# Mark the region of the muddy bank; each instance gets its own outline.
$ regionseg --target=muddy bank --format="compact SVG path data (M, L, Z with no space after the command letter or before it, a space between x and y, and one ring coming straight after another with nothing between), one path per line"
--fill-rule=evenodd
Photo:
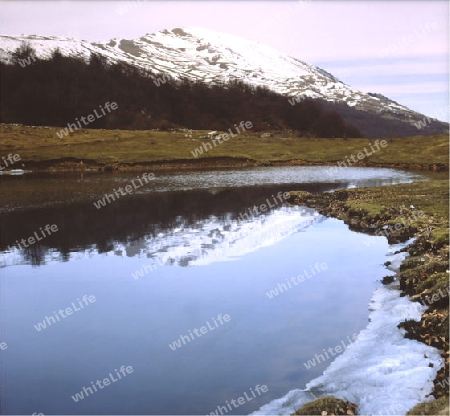
M388 186L375 190L366 188L336 191L336 192L316 195L302 191L291 192L288 202L314 208L321 214L343 220L353 230L375 235L386 236L390 244L401 242L416 236L415 242L404 250L410 255L403 263L396 278L403 296L408 295L413 301L417 301L428 307L420 321L405 321L398 326L406 330L406 337L414 339L439 349L446 363L445 367L440 370L434 382L434 398L448 397L449 359L449 315L448 304L449 300L448 281L449 262L448 257L448 234L442 234L442 230L448 229L448 215L445 221L445 208L441 210L429 205L411 204L405 201L402 193L409 192L412 199L416 201L430 197L424 194L425 187L432 187L432 182L424 184L414 184L404 185L400 188L396 186ZM436 204L442 205L442 201L448 201L448 189L445 194L445 184L440 183L436 190ZM397 202L392 196L399 188ZM390 195L383 199L382 192ZM393 280L386 279L386 284Z
M136 163L122 163L116 162L100 163L94 160L85 160L81 161L73 158L68 158L57 160L37 161L24 161L23 166L28 170L40 172L79 172L98 171L102 172L115 171L156 171L181 170L209 168L229 168L261 166L257 162L249 159L226 157L218 158L183 160L173 160Z
M156 171L219 168L238 168L253 167L276 166L333 166L337 168L337 161L309 161L297 159L282 161L270 161L264 162L246 158L222 157L213 157L209 158L152 161L137 163L124 163L116 162L100 163L95 160L81 160L70 158L42 161L22 160L22 167L28 170L48 172L81 171ZM423 171L444 172L449 170L449 165L440 163L429 164L427 163L375 163L362 161L354 165L354 167L378 167L399 169L406 170Z

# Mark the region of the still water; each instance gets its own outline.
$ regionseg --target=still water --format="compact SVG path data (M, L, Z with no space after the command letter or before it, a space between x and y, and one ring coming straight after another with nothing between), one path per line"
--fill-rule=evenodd
M367 325L369 299L385 274L387 243L381 236L378 244L364 245L368 236L350 231L340 220L328 219L307 208L275 203L264 213L243 218L241 214L281 192L296 189L324 192L343 187L374 186L425 179L419 175L386 169L346 168L339 177L330 178L325 167L297 167L190 172L157 174L154 181L131 196L123 197L97 210L93 203L106 193L129 182L137 174L81 174L35 175L1 179L2 210L0 240L1 308L1 341L8 345L2 352L1 414L208 414L222 408L230 414L246 414L319 376L332 361L328 359L309 368L304 364L326 349L348 341ZM48 224L56 224L59 230L24 250L16 244Z

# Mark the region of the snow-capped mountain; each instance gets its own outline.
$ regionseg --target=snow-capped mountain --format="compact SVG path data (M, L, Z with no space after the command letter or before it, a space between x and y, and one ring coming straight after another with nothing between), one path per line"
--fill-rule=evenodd
M379 115L390 120L397 120L412 125L421 120L425 120L424 116L379 94L362 92L352 88L324 70L279 52L268 46L231 35L200 28L188 27L162 31L144 36L136 40L114 39L107 42L93 43L81 40L43 36L0 36L0 60L6 62L10 60L11 54L23 42L27 42L35 49L37 58L48 58L57 47L64 56L76 56L87 60L92 53L102 54L109 62L124 62L159 75L167 75L174 80L186 78L207 83L221 83L233 80L239 80L255 86L264 86L289 98L293 105L304 97L319 98L332 102L344 103L356 109ZM438 121L439 126L445 124Z

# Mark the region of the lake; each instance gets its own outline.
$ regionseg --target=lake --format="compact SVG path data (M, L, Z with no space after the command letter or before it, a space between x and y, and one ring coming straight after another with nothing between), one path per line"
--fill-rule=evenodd
M382 278L391 273L384 268L388 247L386 239L380 236L378 244L366 245L367 235L350 231L342 221L323 217L310 208L289 206L279 195L290 190L329 192L339 188L382 185L425 180L423 175L389 169L345 168L332 177L326 167L279 167L267 168L191 171L174 173L156 172L153 180L97 209L94 203L120 187L124 187L142 173L85 173L31 174L18 177L0 177L2 203L0 255L2 314L1 339L8 347L0 352L3 372L1 414L211 414L247 414L320 376L335 358L325 354L329 347L351 345L355 336L368 325L368 305ZM264 212L253 213L252 206L269 205ZM31 235L42 239L23 247ZM51 234L45 226L57 225ZM325 359L311 362L321 353Z

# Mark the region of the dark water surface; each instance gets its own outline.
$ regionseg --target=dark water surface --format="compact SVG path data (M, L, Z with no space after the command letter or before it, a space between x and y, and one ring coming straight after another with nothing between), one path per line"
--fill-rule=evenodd
M321 190L334 189L339 187L376 186L407 182L424 179L422 175L396 170L380 168L342 168L336 172L330 171L330 167L310 166L306 167L268 167L241 169L202 170L177 172L156 172L154 179L138 189L133 190L133 196L162 192L197 190L205 190L213 193L222 189L242 187L252 187L290 185L285 189L292 190L292 185L310 190L314 183ZM142 177L144 172L82 173L36 173L19 176L0 175L0 195L2 196L1 211L24 209L37 206L52 206L63 203L92 202L96 201L106 193L111 193L115 189L131 184L132 179L138 186L137 177Z
M228 414L245 414L320 375L332 360L308 368L303 364L325 349L346 341L366 326L369 299L385 272L387 242L381 236L379 244L364 245L367 236L349 231L343 222L322 217L310 209L272 202L279 192L295 189L322 192L349 186L374 186L424 179L419 175L386 169L345 168L341 178L330 178L325 168L300 167L191 172L159 175L150 186L97 210L92 203L105 193L128 182L138 174L80 175L40 175L0 179L2 202L0 254L1 292L1 341L8 344L2 352L1 414L209 414L243 396L246 401ZM56 224L59 230L25 250L19 249L16 242L27 238L47 224ZM117 380L76 402L71 397L110 375ZM274 205L263 214L241 217L254 205L264 204L267 199ZM119 380L116 372L122 365L133 369ZM267 385L267 393L251 395L258 385ZM57 311L72 308L72 313L56 320ZM302 275L305 280L289 287L291 277ZM207 330L199 336L193 334L203 326ZM228 321L220 321L219 315L229 315Z

